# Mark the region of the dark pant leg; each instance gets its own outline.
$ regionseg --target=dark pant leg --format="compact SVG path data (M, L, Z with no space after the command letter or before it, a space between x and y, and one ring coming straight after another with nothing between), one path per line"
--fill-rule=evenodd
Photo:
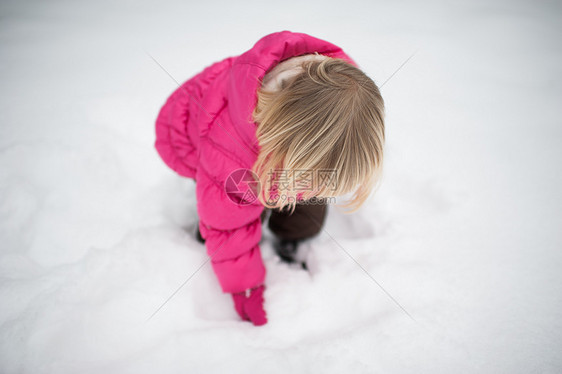
M284 209L283 210L275 209L271 211L268 226L271 231L279 238L289 240L303 240L317 235L322 229L325 219L327 211L327 204L297 204L293 213Z

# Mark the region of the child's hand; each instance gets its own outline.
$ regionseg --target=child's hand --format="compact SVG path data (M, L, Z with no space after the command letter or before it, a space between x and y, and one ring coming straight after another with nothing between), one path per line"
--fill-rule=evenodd
M232 294L236 310L243 320L251 321L254 325L259 326L266 324L267 320L266 313L263 307L264 300L263 293L266 286L262 285L259 287L239 293Z

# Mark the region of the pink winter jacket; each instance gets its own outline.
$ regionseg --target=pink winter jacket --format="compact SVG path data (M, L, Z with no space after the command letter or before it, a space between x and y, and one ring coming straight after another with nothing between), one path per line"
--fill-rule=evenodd
M239 56L227 58L210 66L186 82L171 95L161 109L156 121L156 149L165 163L179 174L196 180L196 194L201 234L206 240L207 253L211 258L212 266L224 292L233 293L243 291L264 284L265 268L261 257L259 245L262 229L260 216L264 208L258 199L249 205L237 205L226 196L224 184L230 173L238 169L252 169L260 149L256 139L256 126L251 117L257 101L257 92L266 73L282 61L300 55L316 53L353 62L340 48L332 44L305 34L284 31L265 36L248 51Z

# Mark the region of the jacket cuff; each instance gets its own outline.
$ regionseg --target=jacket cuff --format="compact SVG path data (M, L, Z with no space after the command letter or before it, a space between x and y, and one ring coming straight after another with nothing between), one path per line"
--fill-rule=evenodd
M258 287L264 283L265 279L265 267L262 260L260 248L257 244L253 249L234 259L217 262L212 261L213 269L218 279L224 293L234 293L245 292L245 290Z

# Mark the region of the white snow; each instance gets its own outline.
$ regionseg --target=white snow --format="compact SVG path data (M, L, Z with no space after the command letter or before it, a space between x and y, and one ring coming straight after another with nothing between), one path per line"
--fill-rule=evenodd
M562 372L562 232L561 127L562 77L561 4L544 1L380 2L342 1L264 3L252 2L62 1L6 1L0 2L0 324L0 373L309 373L553 373ZM381 85L409 56L414 55L382 88L387 107L387 147L384 180L380 189L360 212L349 217L332 208L325 233L309 243L311 274L281 264L274 256L267 232L261 249L268 269L266 297L269 324L259 328L238 320L229 296L221 293L203 248L191 235L196 221L193 182L179 178L163 164L153 148L155 116L177 84L148 57L152 56L180 83L220 58L243 52L263 35L284 29L305 32L342 46ZM152 319L147 320L190 276L194 275ZM414 321L387 296L374 279L408 311Z

